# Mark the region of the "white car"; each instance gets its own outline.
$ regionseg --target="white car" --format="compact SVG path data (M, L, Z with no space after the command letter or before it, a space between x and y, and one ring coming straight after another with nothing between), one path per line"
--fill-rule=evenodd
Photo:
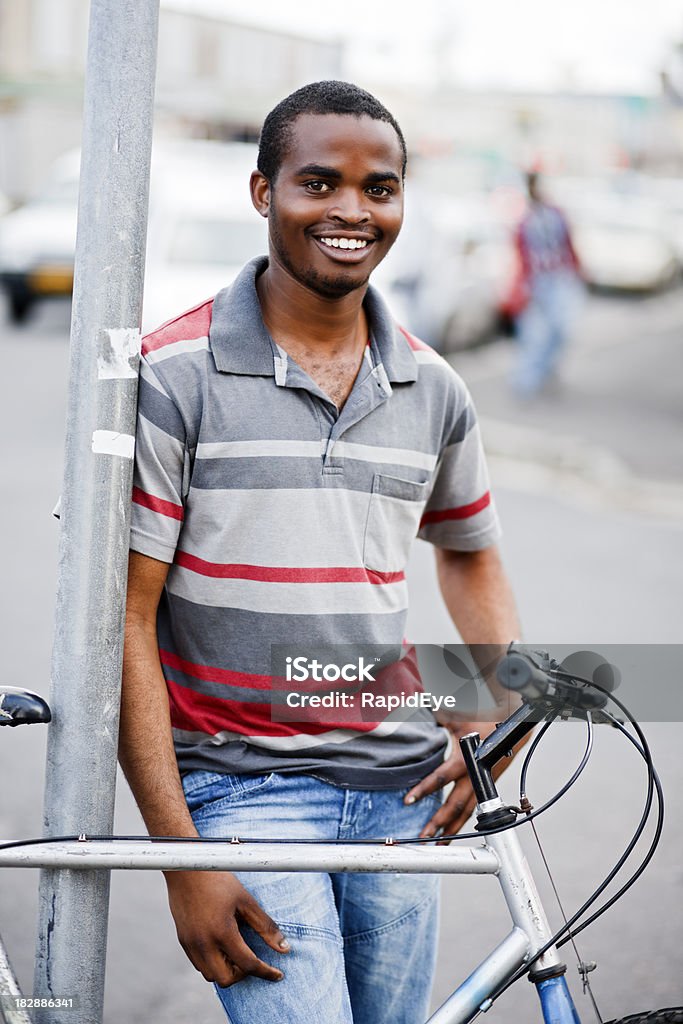
M595 288L639 292L655 291L672 283L679 271L679 263L670 232L670 216L664 204L650 189L643 189L642 182L630 175L621 175L603 180L581 179L561 179L549 184L549 191L569 217L574 242L586 281Z
M79 154L71 152L56 163L47 186L35 198L0 218L0 284L7 295L10 316L16 323L25 320L37 301L51 295L70 296L73 283L73 262L76 234Z
M500 299L510 271L512 248L509 231L491 208L487 195L471 194L457 199L422 191L414 185L406 188L406 212L404 226L391 252L373 275L373 280L384 294L395 316L401 323L439 351L449 352L469 347L492 337L498 324Z
M244 144L188 142L167 148L155 155L153 165L143 313L143 333L152 330L166 320L210 297L232 282L244 263L254 256L267 252L267 223L252 206L249 191L249 174L256 166L257 147Z
M240 267L251 257L267 250L266 222L253 209L249 195L249 175L256 165L257 146L238 143L192 141L161 142L153 148L144 315L144 327L149 329L216 292L231 281ZM67 153L54 167L45 190L37 197L0 219L0 284L7 294L11 318L18 322L26 319L37 301L49 295L71 296L76 234L80 152Z
M587 223L577 223L574 229L574 240L585 280L595 288L646 292L659 290L672 283L678 271L678 262L672 244L663 232L655 226L626 220L617 221L605 219Z
M643 189L655 200L660 203L663 209L665 218L664 230L672 245L677 257L680 266L683 267L683 181L679 178L658 178L651 177L643 179Z

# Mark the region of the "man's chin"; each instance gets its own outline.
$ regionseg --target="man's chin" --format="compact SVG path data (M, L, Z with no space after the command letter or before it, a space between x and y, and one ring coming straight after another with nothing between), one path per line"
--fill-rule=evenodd
M359 278L346 274L342 274L334 276L324 276L313 272L308 274L302 282L312 291L324 298L333 299L339 299L367 285L370 275Z

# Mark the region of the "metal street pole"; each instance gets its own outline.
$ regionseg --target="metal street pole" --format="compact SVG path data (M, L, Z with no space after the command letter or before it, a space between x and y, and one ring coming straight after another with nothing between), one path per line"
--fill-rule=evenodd
M127 556L147 214L159 0L92 0L85 84L83 142L73 305L65 466L62 497L58 593L52 667L52 723L49 730L45 795L45 835L110 834L113 824ZM98 1024L102 1019L109 885L109 871L45 870L41 873L34 995L43 998L77 998L78 1008L69 1012L70 1024ZM62 1011L42 1010L36 1018L43 1024L60 1024Z

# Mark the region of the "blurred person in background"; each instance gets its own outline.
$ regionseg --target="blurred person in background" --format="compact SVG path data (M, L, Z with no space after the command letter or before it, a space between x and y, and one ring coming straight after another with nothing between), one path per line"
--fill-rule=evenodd
M518 353L512 379L513 389L520 398L527 399L537 395L557 380L557 372L578 307L582 290L581 268L572 240L568 223L562 211L545 200L537 171L526 175L528 205L515 233L515 244L518 261L517 272L510 303L518 345Z

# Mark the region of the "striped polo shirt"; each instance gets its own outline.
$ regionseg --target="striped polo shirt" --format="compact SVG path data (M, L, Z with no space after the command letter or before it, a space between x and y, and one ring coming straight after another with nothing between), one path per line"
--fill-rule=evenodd
M466 551L489 547L499 535L474 409L462 380L440 356L394 323L381 297L370 287L365 300L371 340L351 392L341 411L304 371L270 338L261 316L255 280L268 264L265 256L249 262L230 287L147 336L143 341L131 534L131 549L171 564L157 616L160 658L168 689L175 746L180 770L204 769L234 773L306 772L338 785L372 789L411 786L442 761L447 737L428 710L416 710L411 718L375 712L371 721L331 711L326 718L272 714L286 687L272 672L272 645L290 645L292 650L343 645L345 650L387 645L401 651L408 603L405 567L415 535L441 547Z

